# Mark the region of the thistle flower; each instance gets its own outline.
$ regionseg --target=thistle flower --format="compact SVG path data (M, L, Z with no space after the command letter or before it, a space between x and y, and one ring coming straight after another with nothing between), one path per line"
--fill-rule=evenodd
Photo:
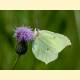
M20 27L16 28L14 35L15 39L16 37L17 42L16 49L16 53L20 55L25 54L27 50L28 46L28 41L29 41L33 40L33 36L34 34L32 30L32 29L25 27Z
M14 37L16 37L16 38L19 42L23 41L28 42L26 41L31 41L33 38L33 32L31 28L23 27L18 27L20 28L16 28L15 32Z

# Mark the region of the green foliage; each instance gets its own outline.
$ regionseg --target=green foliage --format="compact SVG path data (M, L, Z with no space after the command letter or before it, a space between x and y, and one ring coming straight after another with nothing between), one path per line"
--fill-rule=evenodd
M58 59L52 62L47 65L40 61L35 58L32 52L32 43L29 43L28 50L25 55L22 55L19 60L15 68L16 69L29 69L33 70L38 69L38 70L47 69L56 69L60 70L69 69L80 69L80 44L80 29L79 20L80 12L78 11L47 11L29 11L25 10L27 11L0 11L0 69L13 69L13 67L16 61L18 55L16 53L15 48L16 42L14 38L13 37L14 32L13 31L17 25L17 27L24 25L26 26L30 26L34 29L36 25L36 20L38 20L40 30L41 29L43 29L48 30L54 32L63 34L69 37L71 41L72 44L71 47L68 47L63 50L59 55Z

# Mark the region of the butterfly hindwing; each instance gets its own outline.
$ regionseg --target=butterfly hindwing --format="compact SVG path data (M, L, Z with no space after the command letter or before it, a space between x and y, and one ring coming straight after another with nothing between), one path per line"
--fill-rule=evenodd
M47 64L50 62L55 60L56 58L57 60L58 54L58 53L66 47L66 46L71 45L70 40L65 36L60 34L45 30L40 30L38 35L35 39L33 43L32 49L33 53L37 59L38 59L46 63Z

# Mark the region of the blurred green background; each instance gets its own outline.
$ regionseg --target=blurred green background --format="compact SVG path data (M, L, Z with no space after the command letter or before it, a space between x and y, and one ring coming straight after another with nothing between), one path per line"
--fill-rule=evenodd
M17 58L17 53L16 55L15 48L16 42L13 36L15 27L19 27L23 25L28 26L30 26L34 29L37 25L36 20L38 20L39 29L43 29L59 33L63 34L67 36L68 36L72 43L73 44L69 47L66 47L59 55L58 59L52 62L47 65L46 65L42 62L36 59L33 54L31 49L31 44L29 45L28 50L26 54L21 56L15 68L17 70L75 70L80 69L80 11L76 11L60 10L59 11L53 10L45 10L41 11L35 10L30 11L26 10L20 11L16 10L18 11L12 10L14 11L8 11L4 10L6 11L0 11L0 69L3 70L9 70L13 69L13 67L15 63Z

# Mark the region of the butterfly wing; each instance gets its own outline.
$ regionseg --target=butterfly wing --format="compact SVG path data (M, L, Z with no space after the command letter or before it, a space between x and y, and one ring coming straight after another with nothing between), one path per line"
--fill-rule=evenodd
M32 49L33 53L37 59L38 59L46 63L47 64L50 62L55 60L56 58L57 60L58 54L58 53L62 51L66 46L71 45L71 43L69 39L65 36L60 34L45 30L41 30L40 32L39 30L39 33L37 37L35 39L33 43Z

